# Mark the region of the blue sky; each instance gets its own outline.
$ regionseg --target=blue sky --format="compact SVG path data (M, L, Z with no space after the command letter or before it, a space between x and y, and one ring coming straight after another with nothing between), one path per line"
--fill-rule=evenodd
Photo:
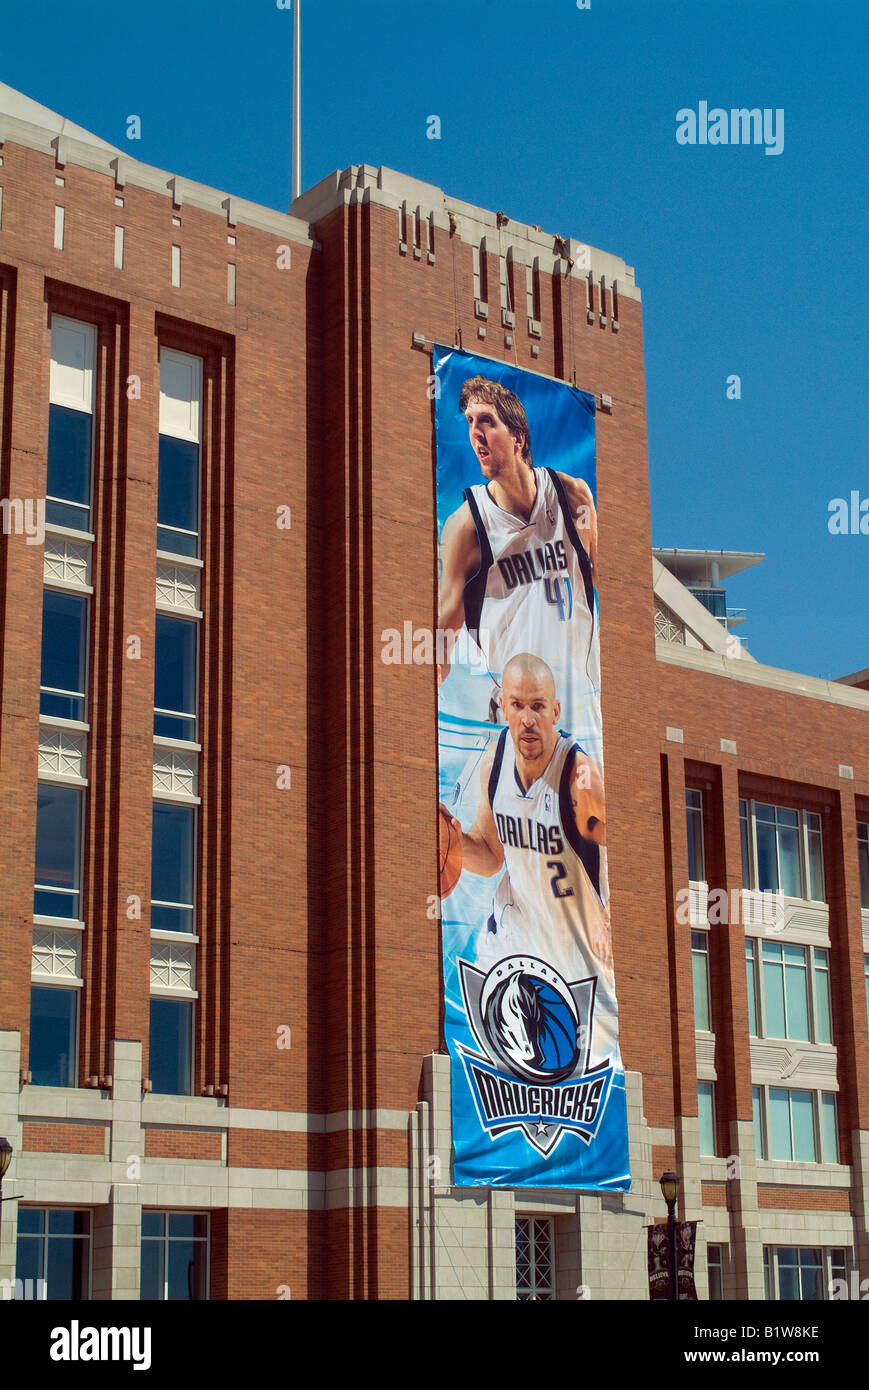
M730 584L727 601L750 612L743 633L759 661L829 678L869 666L869 536L830 536L827 503L854 490L869 500L866 395L869 315L866 68L869 7L861 0L592 0L588 11L562 0L303 0L303 187L352 162L384 164L439 185L454 196L610 250L634 265L643 294L653 536L659 545L764 551L768 559ZM291 15L272 0L148 0L143 4L5 0L0 79L150 163L278 208L288 207ZM784 109L784 150L775 157L756 146L678 145L675 112L703 101L712 106ZM142 117L142 141L124 139L129 114ZM426 139L426 116L441 116L442 140ZM741 376L741 400L724 396L729 374Z

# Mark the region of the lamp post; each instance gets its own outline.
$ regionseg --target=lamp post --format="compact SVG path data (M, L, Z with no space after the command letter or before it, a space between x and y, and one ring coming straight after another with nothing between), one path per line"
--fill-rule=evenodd
M671 1300L678 1300L678 1275L676 1237L675 1207L678 1193L679 1177L675 1172L669 1170L663 1173L659 1181L662 1193L668 1209L668 1241L670 1260L670 1266Z

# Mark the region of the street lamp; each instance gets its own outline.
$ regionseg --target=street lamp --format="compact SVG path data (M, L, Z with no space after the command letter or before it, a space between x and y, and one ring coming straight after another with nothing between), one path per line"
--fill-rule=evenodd
M668 1243L670 1255L670 1268L671 1300L678 1300L678 1272L676 1246L676 1232L675 1207L678 1194L679 1176L675 1172L668 1170L662 1174L659 1181L662 1193L668 1209Z

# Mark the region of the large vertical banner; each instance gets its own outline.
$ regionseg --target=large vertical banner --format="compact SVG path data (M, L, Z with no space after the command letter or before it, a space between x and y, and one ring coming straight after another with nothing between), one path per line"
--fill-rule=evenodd
M453 349L434 349L439 567L439 820L446 1035L451 1057L455 1184L627 1190L630 1184L623 1066L620 1059L611 945L600 697L594 399L569 385Z

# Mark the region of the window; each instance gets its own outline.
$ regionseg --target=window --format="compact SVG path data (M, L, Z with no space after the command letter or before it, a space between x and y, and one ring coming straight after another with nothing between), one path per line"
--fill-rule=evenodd
M140 1300L158 1300L188 1301L208 1299L208 1215L195 1213L142 1211L142 1220Z
M710 1301L722 1301L724 1297L722 1246L717 1244L707 1245L708 1296Z
M52 315L49 426L46 492L46 521L85 532L92 530L90 517L96 334L96 326Z
M756 1151L758 1158L785 1161L839 1163L836 1097L834 1093L790 1089L779 1087L753 1087L753 1102Z
M693 882L705 882L705 862L703 836L703 824L702 791L686 789L686 809L689 880Z
M48 986L32 986L31 992L30 1037L28 1067L32 1074L33 1084L47 1086L74 1087L77 1080L77 1051L79 990Z
M764 1275L766 1299L770 1301L823 1301L829 1298L833 1279L847 1279L848 1254L844 1248L782 1247L764 1247Z
M749 802L741 799L739 803L741 855L742 865L742 884L743 890L751 890L753 877L753 857L749 811Z
M158 612L156 619L155 650L155 710L154 735L191 741L195 740L197 726L198 626L194 620L178 619Z
M811 901L825 901L821 819L820 814L740 800L740 826L743 864L743 887Z
M200 508L200 431L202 384L202 360L164 347L160 353L160 423L158 481L158 548L179 555L196 557L199 553Z
M749 1036L758 1036L759 1025L758 1020L757 981L757 954L758 942L753 938L746 938L745 946L748 1006L749 1030Z
M829 977L829 951L825 948L794 945L746 938L746 962L750 1035L772 1038L784 1038L828 1044L832 1043L831 999Z
M545 1218L516 1217L516 1284L518 1301L553 1301L555 1297L554 1282L554 1258L552 1221Z
M762 1088L758 1086L752 1086L753 1121L755 1142L755 1156L760 1159L764 1158L768 1151L765 1122L765 1109Z
M702 931L692 931L691 936L695 1030L711 1031L709 957L709 933Z
M88 601L86 597L45 589L43 595L42 645L40 697L40 714L71 720L84 720L86 696L86 658Z
M698 1109L699 1151L701 1156L715 1156L717 1152L716 1133L714 1083L702 1080L698 1085Z
M859 822L857 826L858 842L858 852L860 879L861 901L862 908L869 910L869 824Z
M43 1280L42 1296L48 1300L71 1301L88 1300L90 1290L91 1212L84 1210L19 1207L18 1217L16 1279Z
M152 997L150 1004L150 1047L149 1074L153 1091L160 1094L190 1095L192 1086L192 1048L193 1000Z
M82 811L82 789L39 782L37 800L36 849L34 915L80 920L79 889Z
M155 802L153 806L152 825L151 929L193 933L195 929L194 918L194 875L196 812L194 807Z

